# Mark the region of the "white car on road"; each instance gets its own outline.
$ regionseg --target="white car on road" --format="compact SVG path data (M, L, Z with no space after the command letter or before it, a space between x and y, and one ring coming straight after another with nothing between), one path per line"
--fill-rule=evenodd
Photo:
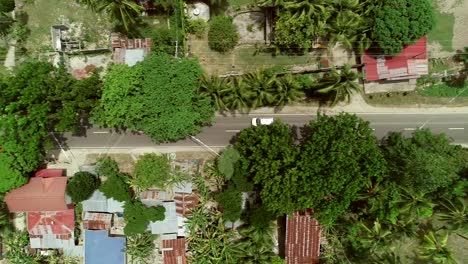
M272 118L252 118L252 124L253 126L264 125L269 125L273 123L274 119L274 118L270 117Z

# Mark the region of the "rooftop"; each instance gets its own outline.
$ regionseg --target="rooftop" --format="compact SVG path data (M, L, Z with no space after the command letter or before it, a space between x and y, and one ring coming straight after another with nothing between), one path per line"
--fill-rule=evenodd
M162 242L163 262L165 264L188 264L187 259L185 254L186 250L185 245L185 239L174 239L172 240L163 240Z
M68 209L65 198L65 190L67 182L67 177L56 177L50 178L32 177L27 184L11 191L6 194L5 201L10 212L29 212L52 211L62 211Z
M286 264L319 264L320 244L319 242L321 233L321 229L318 222L312 218L310 210L305 212L295 212L292 217L287 216L286 229L286 241L285 246Z
M385 80L391 80L414 79L420 76L428 73L427 44L427 37L425 36L413 44L406 46L401 53L395 56L390 56L380 53L373 53L369 50L366 51L363 56L363 62L365 65L365 72L366 80L370 81Z
M108 237L108 231L104 230L85 230L85 264L103 264L107 263L118 264L125 264L125 249L126 239L123 237Z

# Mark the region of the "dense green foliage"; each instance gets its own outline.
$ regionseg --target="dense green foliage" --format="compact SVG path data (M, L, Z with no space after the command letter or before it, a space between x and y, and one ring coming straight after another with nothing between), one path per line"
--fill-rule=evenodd
M376 43L386 54L393 55L400 53L405 45L412 44L431 31L435 24L434 15L432 8L432 3L428 0L385 0L381 8L376 11L375 23L373 31L373 39Z
M99 189L106 197L115 199L115 200L124 202L130 201L132 197L130 188L129 184L130 176L124 173L119 173L108 176L107 178L102 184Z
M209 24L208 41L210 48L216 51L222 52L226 52L233 49L237 44L240 38L236 28L231 17L225 16L216 16L211 19Z
M99 178L92 174L88 172L77 172L69 181L66 188L66 192L71 198L74 203L79 203L89 198L98 187L99 189L100 182Z
M294 143L294 139L291 129L286 125L276 122L268 126L261 126L249 128L242 131L236 141L235 146L241 155L242 161L254 183L262 187L260 194L263 206L268 210L278 215L289 214L295 211L313 208L317 211L315 215L323 225L331 225L349 206L351 202L357 198L357 193L374 179L381 178L386 169L384 161L368 123L352 115L342 114L334 117L320 116L309 124L308 135L302 144L300 152Z
M206 22L202 19L190 19L187 24L187 32L188 32L195 35L198 38L203 38L205 35L206 30L208 26Z
M6 76L0 84L0 130L4 133L0 134L0 145L3 149L0 168L11 171L8 181L2 181L3 186L2 191L7 191L27 181L19 177L25 177L39 166L44 158L45 149L51 148L50 131L78 131L81 125L81 120L94 106L100 95L100 81L97 74L89 78L81 80L74 79L63 67L55 68L50 63L36 60L27 60L15 69L15 74Z
M166 54L159 53L147 56L144 61L131 68L124 65L114 65L106 75L102 98L99 105L94 114L94 120L98 123L109 127L126 128L135 131L142 131L151 137L156 142L174 141L195 133L199 131L201 126L210 123L213 116L214 109L211 105L209 98L202 98L197 94L198 86L198 79L202 73L200 66L196 60L186 59L176 59Z
M162 221L165 217L165 208L162 206L152 207L148 207L143 204L137 200L135 200L130 202L126 202L124 208L124 217L126 224L124 230L124 235L129 236L146 233L145 232L149 223L149 222L158 221Z
M411 138L404 138L400 133L391 133L386 140L384 147L386 158L389 162L389 166L391 174L394 179L399 185L407 187L414 191L419 191L425 193L431 193L446 187L450 185L460 177L459 173L466 165L466 160L462 159L462 149L458 146L450 145L450 140L443 134L432 134L429 130L425 129L416 131Z
M167 155L158 155L153 153L149 153L141 156L135 165L134 170L133 177L133 184L138 188L144 190L153 187L164 188L169 180L171 176L171 169Z
M242 193L235 188L231 186L222 192L217 195L216 199L218 202L220 207L223 211L223 215L225 220L229 221L234 222L240 218L242 211Z
M15 1L13 0L0 0L0 12L7 13L13 11L15 7Z

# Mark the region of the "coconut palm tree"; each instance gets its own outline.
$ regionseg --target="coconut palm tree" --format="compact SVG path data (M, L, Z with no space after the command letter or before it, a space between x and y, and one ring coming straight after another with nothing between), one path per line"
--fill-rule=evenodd
M337 43L341 43L344 48L348 49L352 49L356 42L358 36L358 32L360 32L363 22L363 18L358 14L348 9L349 10L338 11L333 17L327 27L329 31L328 48L333 49Z
M215 75L209 76L205 75L201 78L199 92L203 96L210 97L214 105L217 110L223 111L227 110L226 103L222 100L226 93L229 89L229 85L226 79L220 78Z
M275 87L274 96L274 100L273 100L275 107L281 107L294 102L303 97L304 97L304 92L300 90L302 85L298 82L292 74L288 74L284 76L279 78L278 78L274 86Z
M445 264L455 264L456 262L454 258L451 250L449 249L447 244L448 240L448 232L441 235L437 235L432 231L424 236L423 240L418 252L418 257L422 259L431 261L436 263Z
M293 18L297 18L301 16L313 17L325 21L329 16L329 7L324 0L301 0L297 1L284 1L284 8L294 13Z
M332 105L336 105L339 101L350 101L351 97L354 92L361 92L362 89L358 82L355 82L359 79L360 75L356 72L352 70L350 65L347 64L339 71L334 68L332 68L330 72L326 73L313 88L315 88L317 93L321 94L325 94L329 95L332 101Z
M387 228L382 226L378 219L376 220L370 228L365 224L361 222L357 225L361 228L361 232L358 238L362 249L366 249L372 254L380 253L385 252L388 248L388 244L391 239L392 232Z
M120 22L124 27L124 29L128 32L131 26L136 23L136 19L144 9L144 8L132 0L79 0L79 3L85 5L91 9L96 12L108 14L111 20Z
M233 110L237 110L242 112L249 109L248 101L250 96L249 95L249 91L245 83L242 78L232 78L229 82L229 89L226 93L226 97L223 97L224 102L228 108L228 109Z
M127 237L126 253L131 256L131 264L145 264L154 262L150 258L153 253L154 249L154 242L155 236L148 232L143 234L139 234L132 236Z
M243 77L245 85L247 86L249 91L248 96L248 103L250 107L254 109L258 107L266 106L272 103L273 99L273 91L276 80L276 75L270 75L263 71L256 71L248 73L245 77Z
M264 227L260 228L252 226L248 226L240 229L239 234L243 237L235 244L236 252L241 263L257 264L258 263L271 263L275 255L273 249L275 243L274 239L274 231L275 225L266 222Z
M444 203L441 203L441 207L445 208L443 212L437 214L438 218L446 223L444 227L451 231L462 230L468 230L468 207L466 206L466 202L463 198L459 198L453 202L447 199L446 199Z

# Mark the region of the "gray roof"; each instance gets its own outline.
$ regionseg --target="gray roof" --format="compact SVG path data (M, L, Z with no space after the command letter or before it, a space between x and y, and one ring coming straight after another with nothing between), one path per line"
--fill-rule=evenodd
M192 193L192 182L186 181L179 183L174 185L173 190L173 192L181 193L185 193L189 194Z
M143 49L126 49L125 52L125 64L127 64L129 66L133 66L137 63L144 60L145 53L145 49L141 48Z
M163 202L162 204L165 208L166 209L165 214L165 220L161 221L150 222L149 226L149 230L150 228L152 234L160 234L158 235L166 234L170 234L172 233L177 234L178 230L178 220L176 214L176 206L175 202Z
M42 248L46 249L53 248L61 248L59 249L71 248L75 246L74 241L74 239L73 234L70 239L66 239L66 240L57 238L57 235L53 234L44 234L43 233L42 238L30 238L30 244L31 248Z
M101 191L97 190L96 190L89 199L86 200L82 202L83 207L83 211L105 212L110 213L119 212L123 212L123 210L124 202L120 202L115 200L111 198L108 199Z

